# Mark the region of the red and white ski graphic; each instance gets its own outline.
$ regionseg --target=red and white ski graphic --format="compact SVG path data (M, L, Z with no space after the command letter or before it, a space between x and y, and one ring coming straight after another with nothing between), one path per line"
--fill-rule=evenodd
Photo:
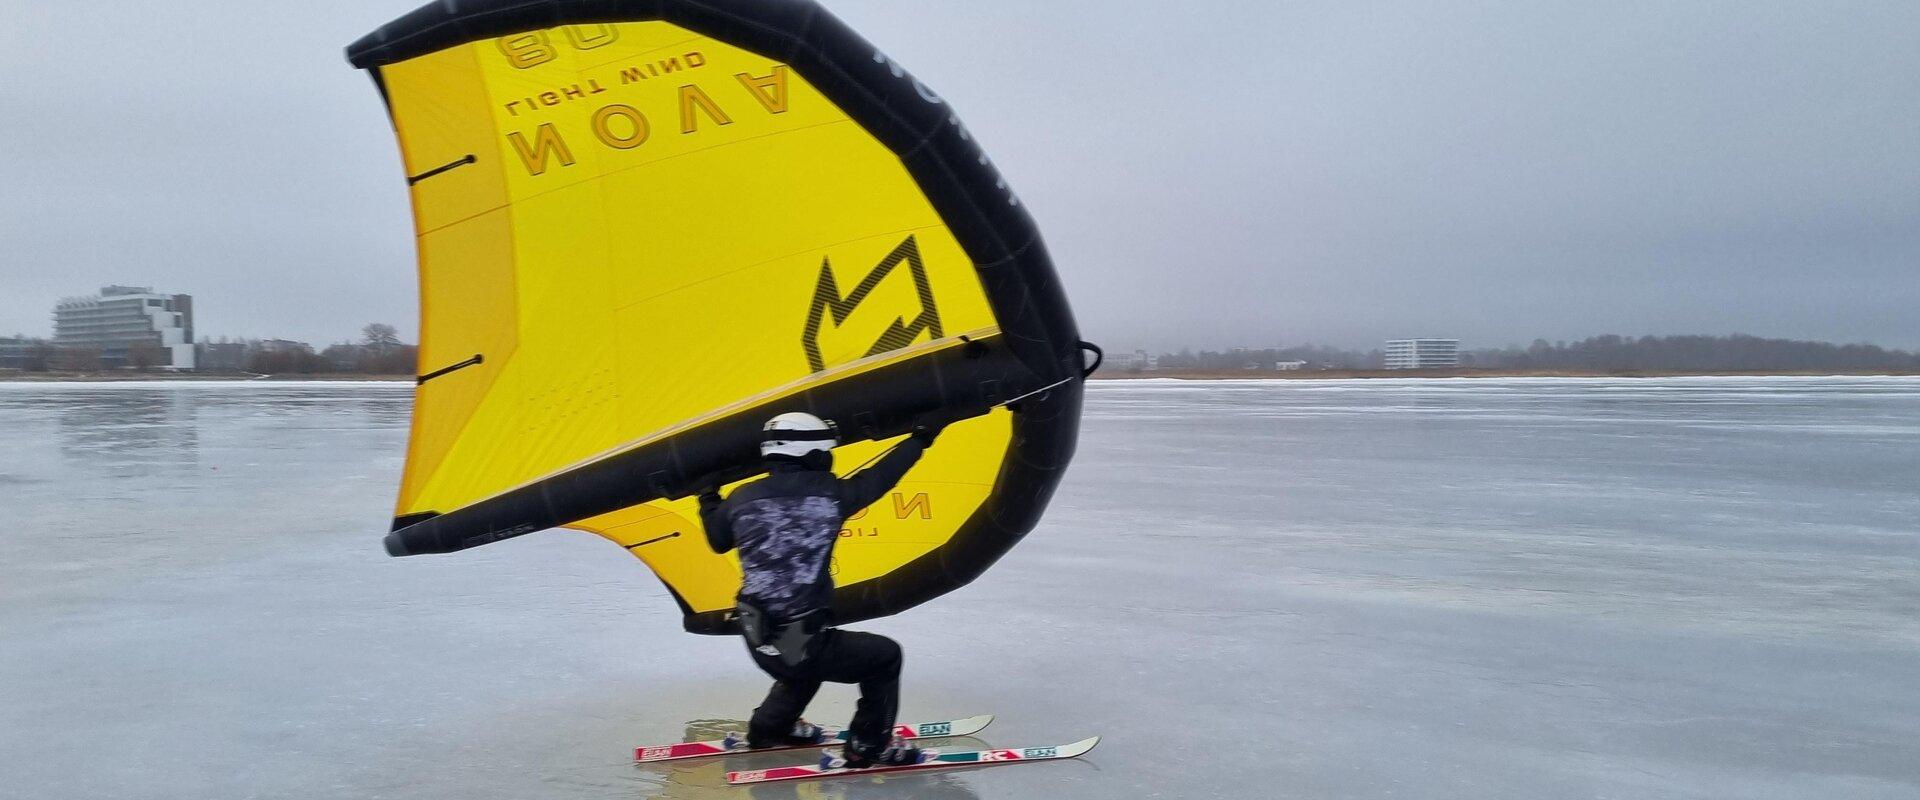
M1075 743L1055 746L1014 749L999 749L946 753L931 751L928 759L917 764L897 766L879 766L862 769L848 769L839 759L823 758L823 764L728 772L727 783L735 785L835 777L921 771L1076 758L1090 751L1099 741L1099 737L1092 737Z
M745 752L771 752L810 748L845 740L847 733L844 729L827 728L822 741L808 744L752 749L748 748L743 735L731 735L725 739L635 748L635 761L645 763L706 757ZM893 735L905 739L917 739L971 735L987 727L993 720L993 715L981 715L956 720L896 725Z

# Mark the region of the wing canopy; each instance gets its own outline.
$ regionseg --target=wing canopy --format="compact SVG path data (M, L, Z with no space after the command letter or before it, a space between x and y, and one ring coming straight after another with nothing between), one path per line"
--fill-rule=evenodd
M493 2L429 4L351 45L349 60L374 74L395 125L413 198L421 289L420 382L390 551L397 555L460 550L559 525L596 532L635 553L668 585L693 631L722 632L739 580L737 561L707 552L691 496L710 475L747 476L760 423L775 413L802 409L836 421L849 438L837 461L855 466L892 444L922 412L961 418L892 495L850 521L836 552L837 611L847 621L892 613L968 582L1033 527L1070 457L1078 422L1080 357L1073 321L1032 221L946 103L812 2Z

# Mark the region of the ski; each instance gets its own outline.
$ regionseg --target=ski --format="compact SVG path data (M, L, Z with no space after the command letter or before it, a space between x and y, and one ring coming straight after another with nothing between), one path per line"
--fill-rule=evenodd
M820 741L803 745L787 745L755 749L748 747L743 734L733 733L720 740L679 743L669 745L637 747L635 751L635 762L642 763L667 761L751 752L774 752L815 747L845 740L848 734L844 728L826 728ZM993 715L980 715L966 718L944 721L895 725L894 735L904 739L920 739L938 737L967 736L984 729L993 719Z
M822 756L821 764L728 772L728 784L738 785L781 781L933 770L1076 758L1090 751L1099 742L1099 737L1092 737L1075 743L1055 746L1018 749L998 749L945 753L929 750L927 759L917 764L894 766L878 766L861 769L846 769L843 760L829 756Z

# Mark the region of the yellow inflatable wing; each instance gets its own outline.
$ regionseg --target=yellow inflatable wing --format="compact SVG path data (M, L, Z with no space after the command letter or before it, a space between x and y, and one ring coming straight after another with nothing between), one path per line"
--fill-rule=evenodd
M934 93L810 0L469 0L429 4L350 45L348 60L371 73L390 111L409 177L418 243L422 324L419 385L396 519L386 546L392 555L452 552L560 525L595 532L636 554L670 587L692 632L724 633L740 578L737 561L708 551L692 497L708 480L751 477L761 423L779 412L804 410L836 422L844 436L838 463L859 465L900 438L919 414L942 413L958 421L890 496L848 522L835 556L836 613L848 621L894 613L969 582L1036 524L1073 451L1085 370L1077 329L1033 221L950 108Z

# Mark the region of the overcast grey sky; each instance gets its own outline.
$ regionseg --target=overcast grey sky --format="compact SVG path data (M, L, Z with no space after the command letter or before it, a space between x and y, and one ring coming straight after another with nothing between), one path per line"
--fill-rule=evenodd
M1113 346L1167 349L1312 342L1365 347L1391 336L1454 335L1477 347L1605 333L1731 333L1920 345L1920 2L1375 3L826 0L829 7L953 102L1040 220L1088 338ZM0 0L9 29L0 99L12 148L0 199L0 333L48 334L53 302L115 281L195 294L199 333L340 341L371 320L415 327L411 214L395 145L374 88L340 56L345 43L419 4L414 0L333 0L329 2L43 3Z

